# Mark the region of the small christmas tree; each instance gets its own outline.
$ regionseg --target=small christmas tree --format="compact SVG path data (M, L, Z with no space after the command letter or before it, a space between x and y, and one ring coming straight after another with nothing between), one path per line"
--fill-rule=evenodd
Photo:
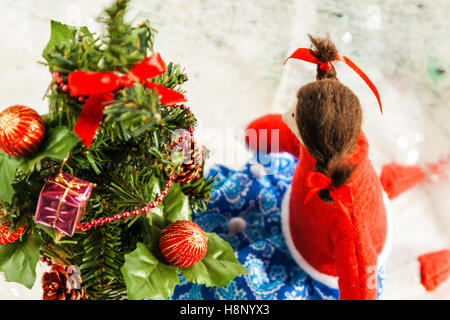
M32 118L21 111L9 110L5 119L25 120L12 130L13 121L0 120L0 132L3 124L5 149L0 154L0 225L5 241L0 246L0 268L7 280L21 283L30 288L36 280L35 268L39 259L66 267L71 266L82 278L82 292L54 294L48 290L44 292L46 298L76 296L92 299L164 299L170 296L179 281L179 271L188 281L209 286L224 286L246 271L235 258L230 245L215 234L195 230L188 224L168 241L183 242L179 235L197 237L192 249L182 244L180 252L170 253L170 261L177 261L172 254L178 254L185 259L195 256L188 265L201 260L190 267L178 267L177 263L169 264L161 252L159 239L162 231L176 221L191 221L191 210L205 210L212 182L203 176L204 152L193 139L196 118L190 110L181 103L185 100L180 87L188 78L179 65L171 63L165 65L159 54L153 51L154 30L146 20L136 27L123 20L129 0L117 0L99 19L106 27L106 36L93 35L86 27L72 27L55 21L51 21L51 38L42 54L53 77L47 92L50 112L42 117L45 127L32 146L39 145L35 151L11 154L7 149L12 145L25 148L25 131L35 136L34 124L25 125ZM64 268L45 276L46 287L54 278L66 279ZM194 248L206 243L208 248Z

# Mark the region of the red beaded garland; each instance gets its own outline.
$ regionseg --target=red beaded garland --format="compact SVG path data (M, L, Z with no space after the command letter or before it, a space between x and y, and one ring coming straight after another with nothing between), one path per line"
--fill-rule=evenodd
M133 216L137 216L141 213L140 210L133 210L132 213ZM131 213L127 212L123 214L123 217L126 218L130 216L130 214ZM124 215L127 214L127 216Z
M41 143L45 132L45 125L41 116L34 110L28 107L20 105L15 105L10 107L9 107L0 113L0 150L9 155L19 157L29 155L37 149Z
M99 225L102 225L106 223L110 223L114 221L120 221L118 220L129 218L131 215L136 216L140 215L142 213L148 213L150 209L155 208L158 204L162 202L164 198L168 193L168 191L172 185L172 181L174 181L176 177L171 176L166 184L165 183L166 188L161 191L161 195L157 196L155 200L139 210L134 210L130 213L131 212L124 212L120 214L119 213L115 214L111 217L100 218L96 220L95 219L90 222L83 223L77 226L77 232L83 232Z
M159 241L159 246L162 254L169 263L181 267L188 267L196 264L203 258L207 250L207 239L205 233L198 225L191 221L185 220L181 220L173 223L166 227L161 233Z

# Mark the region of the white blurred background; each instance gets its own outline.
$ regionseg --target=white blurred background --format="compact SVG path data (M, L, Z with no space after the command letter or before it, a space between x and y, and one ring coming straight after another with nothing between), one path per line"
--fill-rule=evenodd
M189 105L201 123L196 132L197 138L212 151L208 164L218 163L238 168L250 158L242 142L242 129L253 119L266 113L287 111L295 101L297 88L315 78L315 66L293 60L283 68L283 61L296 47L309 47L307 34L331 36L341 53L349 57L368 74L380 92L385 113L381 117L375 97L361 79L346 66L336 63L339 78L359 96L365 112L364 129L371 145L370 156L377 170L386 162L424 165L450 156L450 42L450 2L446 0L336 0L226 0L133 0L129 16L138 23L147 17L158 31L155 46L165 60L179 63L185 67L189 80L184 87L188 92ZM47 113L47 101L42 98L51 78L45 67L36 63L43 60L40 55L49 38L50 18L71 25L87 25L91 31L101 31L95 17L109 4L111 0L0 0L0 111L13 104L23 104L34 108L41 113ZM450 299L450 280L433 292L427 293L420 284L417 256L426 252L450 247L450 181L443 176L435 182L428 181L393 201L394 239L391 257L388 262L384 299ZM0 274L0 299L40 299L42 293L39 279L31 291L18 284L4 282ZM38 265L38 278L47 267Z

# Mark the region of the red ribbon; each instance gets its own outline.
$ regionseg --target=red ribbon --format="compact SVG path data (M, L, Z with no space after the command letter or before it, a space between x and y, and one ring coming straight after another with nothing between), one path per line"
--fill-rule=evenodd
M130 87L137 81L143 83L145 87L154 90L158 93L161 103L168 106L174 105L186 101L184 95L176 91L147 80L166 72L165 64L159 53L154 53L131 68L129 73L120 76L113 72L98 72L76 71L70 73L68 79L69 88L72 96L89 95L87 100L74 127L74 131L82 140L89 149L97 130L103 117L103 110L109 102L114 100L114 91L122 87Z
M331 196L336 204L344 213L348 214L348 210L347 207L351 205L353 201L353 195L349 186L345 185L338 187L334 187L330 178L323 174L319 172L309 172L306 181L307 185L310 189L307 194L304 200L304 205L308 202L314 194L318 193L321 189L328 189Z
M307 48L298 48L285 60L284 64L290 59L292 58L301 60L316 64L318 64L321 70L328 72L332 66L332 61L324 62L319 61L316 57L311 54L311 50ZM380 109L381 113L383 113L381 101L377 88L375 86L363 71L347 57L340 54L337 54L333 61L342 61L355 71L365 82L369 87L376 97L379 104Z

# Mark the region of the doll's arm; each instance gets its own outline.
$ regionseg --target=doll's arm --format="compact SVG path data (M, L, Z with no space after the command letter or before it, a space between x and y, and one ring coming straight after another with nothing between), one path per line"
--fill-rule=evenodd
M298 157L300 149L300 142L296 136L284 122L281 114L268 114L253 121L246 127L246 143L250 149L255 151L272 152L288 152L297 157Z
M340 300L375 300L377 297L377 256L376 251L373 246L367 229L363 223L354 217L352 221L342 214L338 222L334 224L332 239L334 247L334 256L336 272L337 272L340 295Z

